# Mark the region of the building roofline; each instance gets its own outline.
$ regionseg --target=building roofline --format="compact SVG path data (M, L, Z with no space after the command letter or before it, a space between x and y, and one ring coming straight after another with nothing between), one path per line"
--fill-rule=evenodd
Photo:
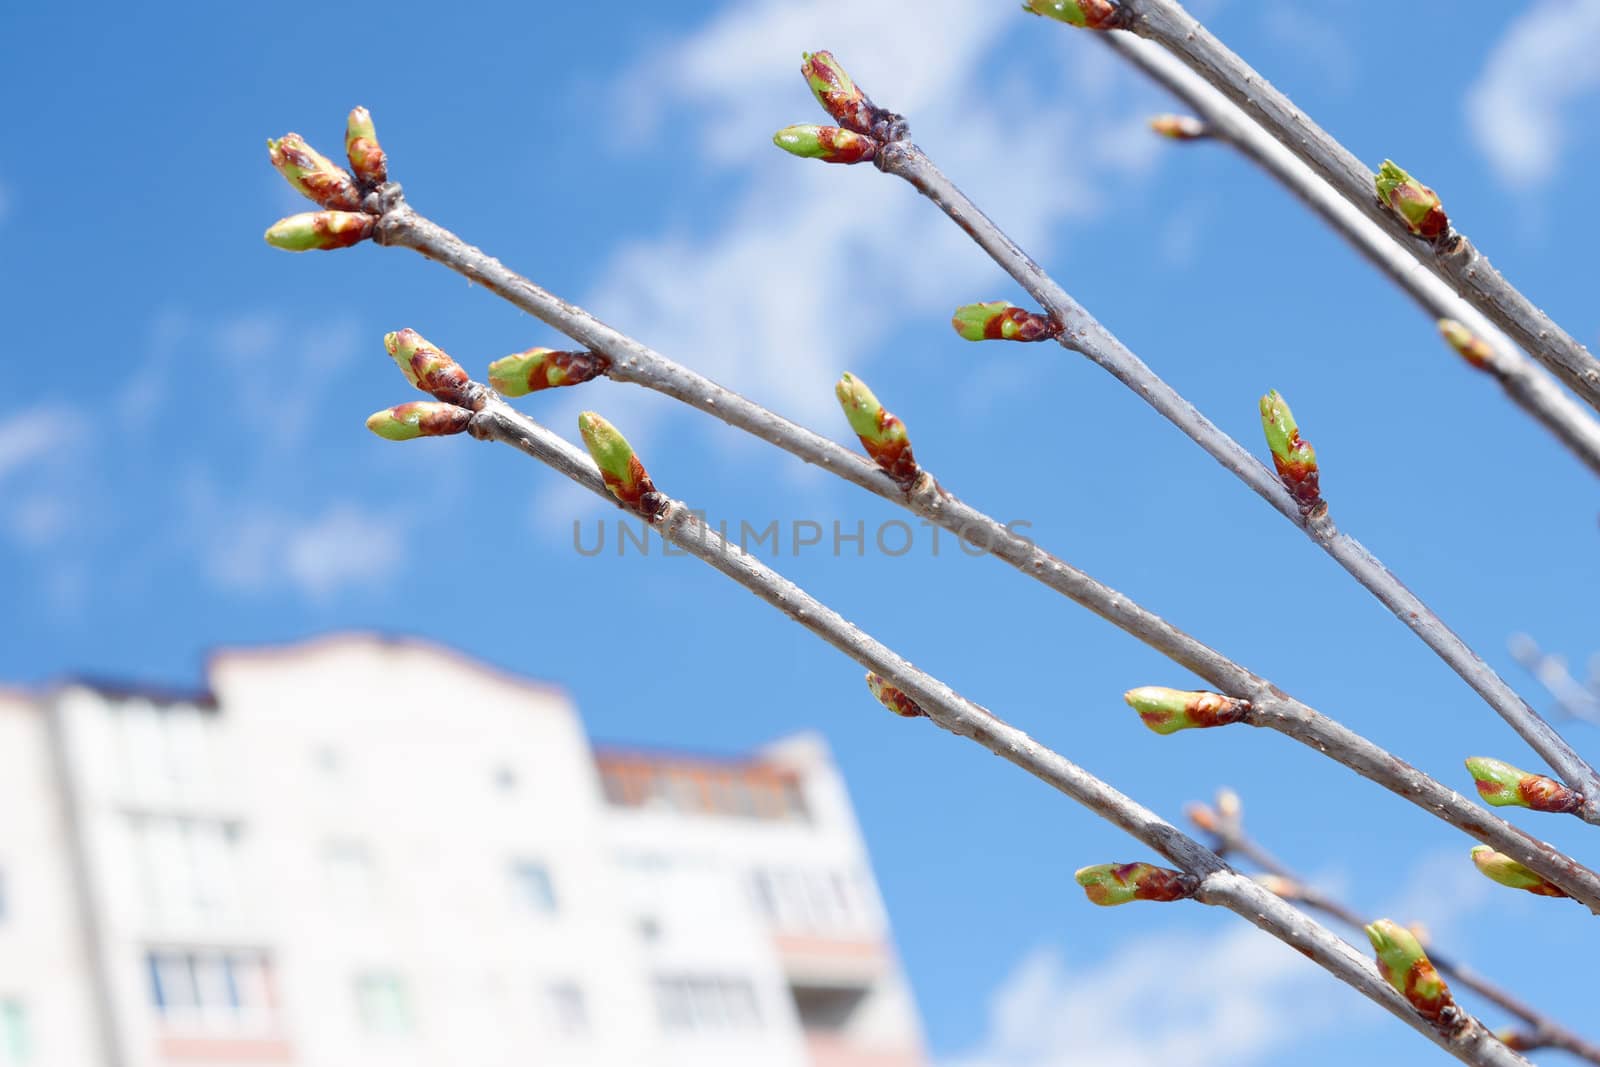
M520 674L433 639L372 630L332 631L299 640L213 646L202 655L201 684L187 685L88 673L69 673L32 685L0 685L0 701L13 700L32 704L76 687L115 699L146 699L159 704L191 704L214 710L219 706L213 680L220 664L230 661L296 660L343 647L356 646L398 648L422 651L513 687L574 703L568 690L558 683Z
M332 631L298 640L215 646L204 655L204 673L209 678L213 675L218 665L226 661L292 660L348 646L362 646L407 649L425 652L517 688L557 698L575 705L569 690L559 683L525 674L490 662L446 643L431 638L374 629Z

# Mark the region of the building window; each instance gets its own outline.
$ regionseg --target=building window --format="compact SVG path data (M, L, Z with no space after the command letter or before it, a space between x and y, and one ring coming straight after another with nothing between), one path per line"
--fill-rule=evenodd
M849 878L840 871L809 871L781 868L761 868L752 873L752 888L758 911L776 927L791 931L824 934L857 935L863 932L864 920L859 900Z
M251 950L152 950L146 955L152 1005L165 1025L177 1030L227 1034L256 1034L272 1032L276 1025L276 1007L269 962L263 953Z
M585 1034L589 1028L587 1009L582 988L574 982L562 981L548 984L544 990L544 1010L550 1030L563 1037L576 1037Z
M801 781L790 771L765 765L721 765L717 764L652 762L636 758L601 756L599 765L606 801L615 806L665 809L693 814L704 814L768 820L810 821Z
M240 828L237 823L221 820L136 814L130 817L130 826L151 912L166 919L212 919L236 914L239 909L239 881L237 874Z
M373 972L357 976L355 988L358 1013L363 1027L369 1034L385 1036L398 1036L411 1033L414 1025L409 992L403 979L392 972Z
M748 979L713 975L676 975L657 975L654 985L658 1014L662 1027L672 1032L738 1032L759 1029L761 1022L754 987Z
M143 700L131 700L117 706L116 717L129 787L136 797L147 798L187 797L192 791L203 791L209 783L213 726L210 716L193 706L159 706Z
M30 1037L25 1009L20 1001L12 999L0 999L0 1067L19 1067L30 1062Z
M521 861L513 864L512 873L513 883L518 900L523 906L540 913L554 913L557 909L557 900L549 870L542 862Z

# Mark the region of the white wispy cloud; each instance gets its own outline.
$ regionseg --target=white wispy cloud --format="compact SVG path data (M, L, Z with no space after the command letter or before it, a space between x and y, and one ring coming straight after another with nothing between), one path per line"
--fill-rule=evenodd
M808 422L834 417L830 385L841 369L854 369L912 316L942 316L967 300L1007 295L981 286L996 271L961 232L903 183L865 168L828 167L787 157L771 145L772 131L788 122L824 120L798 74L800 52L830 45L860 83L884 103L911 116L914 132L970 194L1036 255L1044 255L1060 222L1096 216L1107 202L1100 192L1151 168L1158 147L1143 127L1140 85L1110 54L1058 34L1065 57L1044 82L995 73L1009 68L1002 54L1006 32L1040 25L996 17L991 0L929 0L911 20L896 0L829 0L806 4L769 0L730 6L688 38L666 43L623 77L615 92L633 141L648 140L670 115L672 144L690 146L701 163L739 179L717 223L691 233L680 228L642 237L617 248L589 305L602 317L706 375Z
M352 504L334 504L311 516L297 516L263 507L234 514L208 530L205 559L209 574L221 587L259 594L286 586L317 601L324 601L346 589L377 584L395 575L407 558L404 534L390 518Z
M1314 964L1254 928L1239 925L1211 935L1184 934L1141 938L1120 945L1111 957L1071 967L1055 948L1038 949L1025 958L991 997L988 1033L976 1049L946 1061L943 1067L1074 1067L1087 1063L1115 1063L1122 1067L1221 1067L1253 1060L1306 1039L1337 1017L1322 1005L1337 993L1335 983Z
M234 390L234 401L239 419L276 448L287 449L304 444L317 413L316 402L323 396L335 375L354 359L360 349L361 334L354 320L291 324L289 317L279 312L244 313L219 321L210 329L208 344L221 359ZM262 398L279 394L285 381L293 382L297 404L263 404ZM168 339L159 335L152 342L157 345Z
M14 543L30 549L50 546L83 509L84 463L91 446L92 425L85 413L64 404L41 404L0 419L0 496L6 503L0 511L0 532L7 533Z
M1514 186L1529 187L1544 183L1556 174L1571 136L1571 123L1580 116L1592 115L1592 107L1581 113L1574 104L1600 89L1600 65L1593 59L1600 50L1600 0L1543 0L1516 18L1491 52L1481 72L1467 92L1465 103L1471 135L1502 181Z
M1131 939L1102 959L1072 964L1053 946L1030 951L991 996L987 1033L975 1048L944 1061L941 1067L1071 1067L1105 1061L1124 1067L1208 1067L1257 1062L1291 1062L1289 1049L1302 1046L1330 1027L1348 1028L1381 1019L1380 1010L1352 1011L1360 998L1307 959L1260 931L1239 922L1211 934L1181 933ZM1470 917L1493 902L1490 885L1453 851L1420 856L1381 911L1401 922L1421 920L1442 942L1460 931ZM1343 880L1336 876L1316 880L1325 885ZM1226 996L1206 996L1212 990L1227 990Z

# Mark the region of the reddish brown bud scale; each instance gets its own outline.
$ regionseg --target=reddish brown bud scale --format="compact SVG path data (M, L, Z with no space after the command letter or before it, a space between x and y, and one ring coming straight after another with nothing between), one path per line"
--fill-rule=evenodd
M1517 786L1519 793L1530 809L1548 813L1572 813L1579 810L1583 803L1582 795L1554 779L1538 775L1527 775Z
M822 154L817 157L828 163L843 164L853 164L872 160L876 156L877 142L870 137L859 135L850 130L829 126L818 127L816 135Z
M1311 511L1321 502L1319 480L1319 471L1317 465L1279 457L1275 455L1274 460L1276 469L1281 481L1293 497L1303 513ZM1296 432L1293 439L1297 444L1301 440Z
M489 367L490 385L504 395L512 398L543 390L578 385L606 373L612 364L608 357L591 351L555 351L544 348L533 348L492 362Z
M879 417L880 426L885 434L892 435L880 444L864 436L859 438L865 450L878 466L902 486L909 486L916 481L920 471L909 440L903 436L903 430L897 431L902 425L898 417L884 410Z
M629 457L629 476L624 480L603 469L601 473L607 487L624 506L647 518L653 518L660 509L660 496L637 454Z
M1099 906L1115 906L1133 901L1170 902L1191 898L1198 888L1199 880L1192 875L1142 862L1132 862L1121 864L1105 864L1082 868L1075 875L1075 879L1083 889L1090 902Z
M298 134L291 132L280 139L268 142L270 162L303 194L325 208L354 212L361 210L361 196L351 175L332 163L309 146Z
M350 113L347 124L346 149L351 168L357 181L368 187L379 185L387 181L387 167L386 156L378 142L370 113L365 107L356 107Z
M985 329L985 339L1010 339L1022 342L1041 341L1057 337L1062 327L1045 316L1015 307L991 319ZM1014 325L1014 330L1006 329L1007 322Z
M1432 962L1425 957L1414 962L1404 978L1403 994L1411 1005L1428 1021L1438 1023L1444 1019L1446 1010L1454 1007L1453 996Z
M828 51L803 54L802 73L822 107L844 128L865 135L872 134L876 110L870 101Z
M926 712L908 695L874 672L869 672L866 676L867 683L875 698L894 714L906 718L926 717Z

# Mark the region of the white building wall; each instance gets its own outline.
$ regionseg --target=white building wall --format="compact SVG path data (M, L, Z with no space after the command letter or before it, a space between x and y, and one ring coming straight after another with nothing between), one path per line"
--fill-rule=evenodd
M85 1065L101 1062L88 941L82 922L83 914L73 873L68 818L57 784L48 717L32 698L0 692L0 865L0 1003L14 1006L0 1009L0 1064L10 1063L13 1040L21 1043L23 1055L40 1064Z
M36 824L0 825L0 867L28 871L27 898L52 902L20 947L12 924L0 920L0 1001L14 973L40 983L39 1044L63 1051L36 1064L215 1067L246 1062L332 1067L496 1067L533 1062L560 1067L911 1067L922 1064L920 1030L844 786L819 740L797 738L758 757L797 773L810 819L787 821L616 807L607 803L581 721L563 692L494 671L429 643L350 635L276 649L223 652L210 663L207 693L153 695L71 685L10 715L0 700L0 804L13 793L40 815ZM770 915L753 888L758 870L842 880L851 905L823 916L804 907ZM848 1025L823 1034L804 1027L796 985L857 990ZM92 929L78 928L64 819L75 811ZM711 981L713 1025L682 1025L674 1006L683 987ZM85 1043L96 1031L91 976L99 958L115 1042L104 1054ZM67 777L55 781L44 724L55 715ZM40 796L68 798L61 812L43 809ZM48 957L56 969L24 966Z

